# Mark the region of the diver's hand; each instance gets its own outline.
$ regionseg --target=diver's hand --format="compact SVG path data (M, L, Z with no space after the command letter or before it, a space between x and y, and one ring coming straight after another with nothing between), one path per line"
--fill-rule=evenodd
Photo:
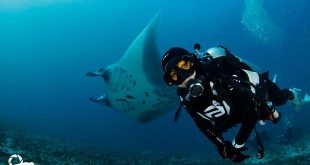
M238 149L233 146L232 146L231 142L227 141L226 140L224 146L218 147L218 150L220 154L223 159L228 158L232 160L232 161L237 163L240 162L244 161L244 160L249 158L251 156L245 155L241 152L244 151L248 149L247 147L243 147Z

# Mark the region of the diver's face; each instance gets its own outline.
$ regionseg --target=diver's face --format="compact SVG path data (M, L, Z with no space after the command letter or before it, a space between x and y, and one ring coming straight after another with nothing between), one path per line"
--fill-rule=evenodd
M171 86L174 85L181 85L189 80L186 80L193 76L195 71L194 70L193 63L188 58L184 59L183 59L169 63L166 65L164 79L167 83L167 84Z

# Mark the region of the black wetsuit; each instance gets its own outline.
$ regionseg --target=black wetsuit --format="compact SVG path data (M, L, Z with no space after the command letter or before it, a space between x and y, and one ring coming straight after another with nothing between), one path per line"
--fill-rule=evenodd
M241 145L245 143L255 126L258 120L265 120L270 113L274 106L276 106L285 104L288 99L292 99L293 95L288 89L280 90L278 86L267 78L266 79L266 74L258 74L260 80L259 84L255 86L254 93L249 78L245 70L249 71L253 70L249 66L242 62L236 57L230 54L225 56L203 62L200 61L196 63L196 78L202 79L204 90L202 95L198 97L187 97L186 89L179 87L178 94L181 98L183 104L186 108L188 112L195 122L197 126L217 147L222 147L224 140L221 134L237 124L241 124L241 127L235 139L236 144ZM268 102L272 102L273 106L267 105Z

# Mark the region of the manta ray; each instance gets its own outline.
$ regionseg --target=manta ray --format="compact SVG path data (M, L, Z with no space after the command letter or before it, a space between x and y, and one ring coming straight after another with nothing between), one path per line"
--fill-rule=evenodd
M125 113L137 121L144 123L154 120L174 109L178 103L178 99L175 93L175 88L172 88L166 85L162 77L163 73L161 66L161 57L156 43L157 27L159 11L140 34L134 40L120 60L117 62L104 68L99 68L98 71L85 73L88 77L100 77L103 79L104 87L104 95L96 98L92 97L89 99L95 102L111 108L114 110L120 111Z

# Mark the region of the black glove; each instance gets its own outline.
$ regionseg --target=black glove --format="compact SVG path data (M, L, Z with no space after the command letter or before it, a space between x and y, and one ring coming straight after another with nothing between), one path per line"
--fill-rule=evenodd
M236 162L240 162L244 161L244 160L249 158L251 156L245 155L241 152L244 151L248 149L247 147L243 147L238 149L233 146L232 146L231 142L227 141L226 140L224 146L218 147L218 150L220 154L223 159L228 158L232 160L232 161L238 163Z

